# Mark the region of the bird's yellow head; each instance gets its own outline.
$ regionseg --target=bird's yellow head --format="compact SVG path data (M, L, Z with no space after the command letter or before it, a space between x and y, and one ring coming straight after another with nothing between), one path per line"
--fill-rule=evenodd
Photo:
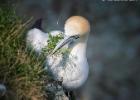
M90 31L90 25L87 19L81 16L74 16L70 17L70 18L66 20L64 30L65 28L65 34L68 36L75 36L73 35L83 36L89 33Z
M52 53L54 53L59 49L65 45L74 41L77 42L74 40L80 40L85 42L87 39L88 35L90 31L90 25L88 21L88 20L83 17L79 16L73 16L71 17L66 21L64 29L66 31L64 32L66 36L65 37L62 41L60 41L55 48Z

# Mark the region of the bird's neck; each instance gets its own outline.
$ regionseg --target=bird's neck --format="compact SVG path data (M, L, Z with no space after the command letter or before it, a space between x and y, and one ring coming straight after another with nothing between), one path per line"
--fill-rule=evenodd
M79 61L80 59L82 61L86 59L86 52L87 42L87 38L81 38L81 40L80 38L78 42L77 40L77 44L76 42L72 48L71 53L72 57L73 56L77 57Z

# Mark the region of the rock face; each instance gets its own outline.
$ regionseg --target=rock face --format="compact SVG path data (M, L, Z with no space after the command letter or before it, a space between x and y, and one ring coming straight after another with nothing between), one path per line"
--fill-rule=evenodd
M87 52L90 69L90 73L88 81L77 93L81 93L79 97L76 97L82 100L140 100L140 77L139 79L140 73L140 61L139 63L140 55L140 12L139 14L140 5L137 1L129 2L116 2L97 0L39 0L22 0L22 2L19 2L19 7L18 11L20 15L34 16L34 21L38 18L43 17L44 19L44 23L43 28L49 31L53 29L58 29L63 30L63 26L65 19L72 15L81 15L88 18L91 24L91 33L88 43L88 48Z
M48 86L45 87L48 98L46 99L51 100L71 100L68 98L71 98L67 96L63 87L62 86L61 82L58 82L54 81L52 82L46 85Z

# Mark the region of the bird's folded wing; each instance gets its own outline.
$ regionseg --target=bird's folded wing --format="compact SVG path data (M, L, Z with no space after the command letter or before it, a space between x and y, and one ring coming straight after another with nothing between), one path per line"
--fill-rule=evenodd
M27 46L33 49L38 53L41 53L42 49L47 46L48 42L47 44L48 38L49 38L48 33L43 32L43 31L36 28L32 28L34 29L29 30L26 37L26 42ZM55 36L59 34L63 34L63 32L62 31L54 30L56 31L52 31L49 33L53 36Z
M26 37L26 42L27 46L33 49L38 53L40 53L43 47L44 48L46 45L47 47L48 34L43 32L40 30L36 28L29 30Z

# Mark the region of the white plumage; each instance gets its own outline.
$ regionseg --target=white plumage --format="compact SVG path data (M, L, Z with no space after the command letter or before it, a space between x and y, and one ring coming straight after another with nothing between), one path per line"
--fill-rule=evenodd
M42 49L47 46L48 42L47 44L48 38L48 33L46 33L39 29L35 28L32 29L28 31L26 40L27 46L33 48L37 53L41 53ZM63 32L59 31L55 30L56 31L52 31L49 33L53 36L55 36Z
M45 68L51 72L55 80L62 80L62 84L65 88L70 89L74 89L79 87L82 86L87 79L88 75L89 67L87 62L86 53L86 49L88 37L90 29L90 25L88 21L84 18L80 16L73 16L68 19L65 24L65 33L64 31L65 36L63 40L58 43L58 44L52 52L53 52L52 54L47 56L46 59L46 66ZM29 44L36 50L34 51L40 52L43 47L46 46L47 46L47 42L48 36L47 34L37 29L32 29L34 30L29 31L27 35L27 44ZM55 53L58 49L65 48L67 47L70 51L70 52L66 54ZM61 32L54 31L56 32L52 32L51 34L55 35ZM65 47L63 46L68 45Z

